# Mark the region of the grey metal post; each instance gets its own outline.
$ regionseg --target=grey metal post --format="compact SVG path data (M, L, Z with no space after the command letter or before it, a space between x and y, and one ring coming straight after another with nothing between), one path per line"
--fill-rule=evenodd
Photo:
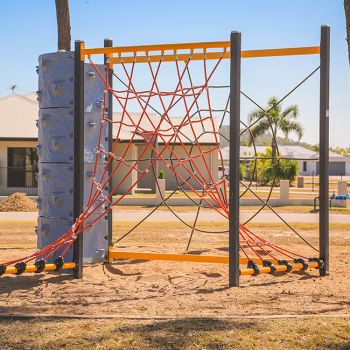
M229 192L229 286L239 286L239 277L240 273L239 264L239 225L240 171L240 92L241 70L241 32L231 32L230 59L230 147L229 166L230 170L229 177L230 181Z
M84 171L84 63L81 59L81 49L82 41L77 40L75 43L74 66L74 221L76 221L83 211L84 199L84 183L83 179ZM73 245L73 260L77 263L77 267L73 271L74 278L82 278L83 274L83 232L77 236L77 237Z
M112 92L108 92L107 97L108 95L107 104L107 115L109 120L113 120L113 97ZM112 245L112 217L113 213L112 208L108 213L108 246ZM113 124L108 122L108 151L112 153L113 145ZM109 73L107 78L108 83L112 89L113 86L113 65L109 69ZM104 47L113 47L113 40L106 38L104 41ZM113 168L113 160L109 163L108 172L108 176L110 176L112 172ZM112 188L112 178L108 183L109 194ZM108 59L107 55L104 55L104 63L107 68L107 63Z
M320 179L319 198L320 196L319 205L319 242L320 258L324 261L324 265L320 272L320 276L327 276L329 273L329 195L329 82L330 60L330 26L321 26L321 32L320 55L320 142L319 173Z

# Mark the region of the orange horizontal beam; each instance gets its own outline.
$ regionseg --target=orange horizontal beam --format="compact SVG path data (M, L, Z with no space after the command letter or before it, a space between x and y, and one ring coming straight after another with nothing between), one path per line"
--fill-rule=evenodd
M320 54L320 47L318 46L312 46L310 47L305 47L283 48L268 49L254 50L249 50L241 51L241 57L244 58L252 58L265 57L284 56L307 55L313 55Z
M153 62L158 62L161 60L165 62L177 61L184 61L191 58L191 60L216 59L226 59L230 58L230 42L226 41L220 42L189 43L177 44L143 45L137 46L133 46L98 48L92 48L88 49L83 46L81 50L82 60L87 56L103 54L107 55L111 64L130 63L134 62L138 63ZM312 46L310 47L278 48L274 49L250 50L245 50L241 52L241 58L247 58L267 57L280 56L308 55L320 53L320 46ZM209 51L207 50L220 49L219 51ZM195 51L201 50L200 53ZM190 51L185 53L182 51Z
M209 263L229 264L229 260L228 256L213 256L201 255L179 254L155 253L133 252L119 251L114 248L109 248L109 262L111 262L115 259L134 259L152 261L167 261L186 262ZM287 266L283 265L278 265L278 262L274 259L265 258L266 261L270 261L275 264L276 272L284 272L287 270ZM294 263L292 259L286 259L292 266L292 270L302 270L304 266L300 263ZM247 259L242 257L240 259L240 264L247 264L250 259L251 260L258 264L262 264L262 260L258 258ZM240 275L254 275L254 269L250 268L240 269ZM267 267L259 266L259 270L260 274L267 274L271 272L271 268ZM309 268L318 268L318 262L307 262Z
M72 262L68 262L63 264L62 269L73 269L76 267L76 263ZM16 274L17 272L17 268L13 266L9 266L8 268L7 266L5 273L3 274ZM34 265L27 265L25 271L23 272L27 273L31 272L35 272L37 271L37 267ZM52 271L56 270L56 265L54 264L46 264L44 270L45 271Z
M148 261L155 260L175 261L180 262L194 262L211 263L215 263L228 264L228 256L206 256L198 255L176 254L154 253L134 252L130 252L118 251L113 249L109 249L109 260L111 261L114 259L129 259L150 260Z
M229 260L228 256L214 256L202 255L180 254L156 253L134 252L120 251L114 248L109 248L109 261L111 262L115 259L129 259L150 260L148 261L156 260L167 261L188 262L211 263L228 264ZM239 262L242 264L247 264L249 259L241 257ZM253 261L261 264L262 260L258 258L252 258ZM264 259L273 262L271 263L277 264L277 261L274 259ZM293 260L288 260L289 262L293 262Z
M123 63L126 64L135 62L136 63L158 62L162 59L162 62L187 61L189 58L193 61L199 60L228 59L230 58L230 52L217 52L197 53L175 54L157 55L125 56L121 56L111 57L109 61L111 65L115 64L119 64ZM241 52L241 58L255 58L264 57L283 56L302 55L319 54L320 50L319 47L304 47L302 48L292 48L276 49L254 50L247 50Z
M167 51L194 50L221 49L229 49L230 45L230 41L219 41L215 42L208 42L186 43L164 44L146 45L128 46L112 47L90 48L91 49L83 48L82 53L88 56L90 55L103 54L112 54L133 53L144 52L142 53L160 51L162 52Z
M162 61L163 62L188 61L186 60L190 59L193 61L204 60L204 57L206 60L221 59L219 58L225 59L229 58L229 53L217 52L210 52L205 54L203 53L196 53L190 54L192 53L180 54L155 55L145 56L146 55L138 56L119 56L113 57L109 59L109 63L113 65L122 63L127 64L135 62L136 63L158 62Z

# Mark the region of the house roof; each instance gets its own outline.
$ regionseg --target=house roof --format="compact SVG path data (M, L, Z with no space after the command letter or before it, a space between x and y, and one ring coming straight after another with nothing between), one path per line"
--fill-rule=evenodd
M295 145L289 145L283 146L279 145L278 149L281 155L281 156L291 158L302 160L317 160L319 157L319 153L301 146ZM249 146L240 146L240 158L248 157L252 157L255 155L255 151L253 147ZM347 157L343 156L329 150L329 159L332 161L346 161ZM226 147L221 150L224 160L229 160L229 147ZM267 146L256 146L256 153L265 153Z
M0 139L37 139L38 135L38 131L36 125L36 120L38 117L38 104L36 100L36 93L32 93L23 96L14 94L0 98Z
M30 93L23 96L15 94L0 98L0 139L12 140L37 140L38 136L38 130L36 126L36 121L38 117L39 106L36 97L36 93ZM195 143L196 140L202 144L215 144L215 136L213 132L213 126L209 118L203 120L191 118L192 124L182 123L183 118L171 118L171 123L179 128L179 132L176 138L173 135L173 128L165 119L161 124L158 142L162 143L169 140L175 143ZM140 113L130 113L132 120L124 116L122 130L118 133L122 117L121 113L114 113L113 118L114 122L113 127L113 138L118 137L121 142L127 142L132 138L134 131L138 132L133 139L137 142L142 142L144 139L141 134L153 133L154 125L159 125L160 116L156 114L149 114L149 118L143 117L137 129L134 125L139 123L140 117ZM214 127L217 131L216 121L214 121Z

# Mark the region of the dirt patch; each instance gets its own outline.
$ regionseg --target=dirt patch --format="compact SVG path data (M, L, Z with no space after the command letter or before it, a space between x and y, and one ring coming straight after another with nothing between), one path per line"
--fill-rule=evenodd
M220 264L203 264L154 261L150 262L138 260L117 261L110 265L87 266L84 270L84 277L80 280L73 279L70 275L49 273L37 274L25 274L21 276L1 276L0 281L0 313L80 314L158 317L218 317L246 315L323 314L350 314L349 271L350 225L331 226L331 268L329 277L319 277L318 270L310 270L272 276L264 275L253 277L241 277L241 288L228 288L228 266ZM164 233L164 223L149 222L137 230L118 246L120 249L141 251L178 253L183 251L190 233L179 224L168 223ZM19 228L14 222L11 228L0 223L0 262L17 257L24 256L35 249L34 223L23 223ZM276 225L256 224L251 228L271 241L310 256L315 254L299 240L291 235L285 228ZM190 249L210 255L220 255L227 254L227 234L216 233L196 234ZM296 226L310 242L317 245L318 231L316 225L305 224ZM113 225L115 239L129 229L132 224L119 222ZM226 228L222 223L213 223L209 228L213 231L219 231Z
M0 202L0 212L30 212L37 211L37 206L36 202L29 198L23 193L18 192L12 194L4 200Z

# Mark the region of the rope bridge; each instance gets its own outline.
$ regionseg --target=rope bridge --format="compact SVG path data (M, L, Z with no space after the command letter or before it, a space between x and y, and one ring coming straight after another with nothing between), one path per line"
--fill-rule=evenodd
M21 274L25 272L38 272L77 268L77 262L64 262L65 256L80 234L103 218L129 194L133 192L146 176L151 176L159 190L158 167L164 168L176 182L176 188L165 196L160 192L161 200L144 219L114 242L119 243L130 234L161 206L166 206L190 232L185 254L169 254L121 251L113 246L109 252L109 259L138 259L216 263L229 264L229 257L223 256L187 255L194 234L214 233L198 227L198 217L202 208L212 209L226 219L230 220L230 179L220 145L221 140L226 138L221 129L227 124L230 116L229 100L229 83L217 84L228 75L225 60L230 57L230 42L204 43L89 49L81 47L81 61L88 60L105 86L102 112L99 123L100 132L96 150L92 181L87 206L71 228L55 241L27 256L0 264L0 274ZM311 258L270 242L251 230L244 224L239 224L239 234L240 264L247 264L239 270L241 275L256 275L265 273L286 272L311 268L323 269L323 261L318 258ZM320 54L320 47L313 47L242 51L241 57L246 58L291 55ZM168 203L179 191L197 207L194 223L187 223ZM112 149L102 148L102 131L107 122L113 129L114 139ZM268 204L273 185L267 200L262 200L253 188L251 180L248 184L242 183L244 189L243 194L251 193L263 202L261 207L247 223L266 206L278 215ZM91 57L100 54L106 55L107 59L105 74L101 73ZM113 106L119 112L112 117L106 112L109 98L113 98ZM130 152L135 143L144 145L137 155L130 158ZM209 160L216 156L223 173L218 176L217 167L213 167ZM45 262L57 251L61 254L52 265ZM299 233L279 216L282 221L315 250ZM250 133L253 126L242 123L244 132ZM112 86L109 78L112 73L117 84ZM114 185L110 186L111 180L122 173ZM247 94L241 91L242 95L258 106ZM272 126L267 110L264 116ZM253 160L256 173L257 153ZM99 159L107 160L105 164L100 164ZM94 220L86 222L94 215Z

